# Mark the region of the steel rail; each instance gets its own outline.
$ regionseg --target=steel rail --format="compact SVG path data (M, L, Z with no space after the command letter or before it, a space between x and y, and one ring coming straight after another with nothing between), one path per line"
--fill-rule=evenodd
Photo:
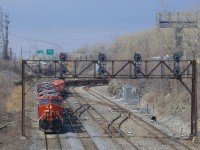
M59 149L62 150L62 147L60 139L58 133L56 133L56 137ZM49 148L48 144L48 140L46 132L44 132L45 136L45 144L46 150L50 149Z
M66 110L65 107L63 110L64 112L67 116L68 122L69 120L70 125L73 129L74 131L77 135L79 141L80 141L82 148L86 150L85 147L84 147L82 142L79 136L77 131L74 126L70 118L71 118L70 115L72 114L69 115ZM65 117L65 119L66 119L66 118Z
M165 143L167 142L169 146L175 149L176 149L176 147L172 145L170 145L172 144L168 142L170 141L175 142L187 149L190 150L194 150L187 145L175 139L173 139L168 135L162 131L150 124L151 123L146 122L141 118L137 116L128 110L121 106L116 103L113 102L109 100L109 99L102 95L90 89L91 88L88 88L93 86L87 86L89 87L85 87L84 88L85 91L88 92L94 96L96 96L90 92L92 92L101 97L101 101L102 100L107 103L111 103L112 104L107 104L111 107L113 107L113 105L114 105L121 109L126 110L124 111L131 113L129 114L143 123L147 124L149 126L160 133L167 138L164 139L166 140L158 138L158 142L159 141L163 144L167 144ZM129 118L137 124L141 126L146 130L150 132L152 135L156 136L158 136L154 133L149 129L148 129L142 125L140 124L131 117ZM85 88L86 88L88 89L86 91ZM166 141L167 140L169 141Z
M122 131L118 130L117 128L110 124L110 122L102 115L97 111L94 107L90 106L93 110L107 122L111 125L108 125L108 127L112 126L118 133L119 135L125 139L126 139L127 142L137 150L139 150L136 145L132 143L132 142L129 138L129 137L125 135ZM81 100L82 100L89 105L87 101L81 96L76 92L78 94L75 94L81 98ZM108 129L109 133L113 136L111 132L109 131L109 127ZM122 149L124 149L123 146ZM73 90L75 91L74 88ZM116 121L118 118L117 116L117 118Z
M60 150L62 150L62 147L60 139L58 133L56 135L58 143L59 143L59 146Z
M115 138L110 131L104 128L97 118L95 118L87 109L88 114L92 117L93 120L97 122L102 129L107 133L109 137L111 137L114 142L118 145L121 150L125 150L125 148L123 148L121 144L118 144L120 143L116 140L116 136ZM76 97L83 99L79 94L78 96L78 94L73 88L72 90L75 94L76 92ZM104 121L108 121L106 120L105 119L102 115L97 112L96 112ZM83 105L80 103L79 101L79 105ZM91 106L92 110L95 110L92 108Z
M45 144L46 150L48 150L48 144L46 132L44 133L45 135Z
M92 90L87 87L86 87L83 89L87 88L87 90L84 90L87 92L96 97L98 97L96 95L100 96L102 98L100 99L107 103L107 105L111 107L115 107L113 105L113 103L116 107L117 105L119 109L124 109L125 111L127 110L123 108L115 103L111 101L108 101L107 98ZM147 129L142 125L140 124L136 121L132 119L131 118L131 117L129 118L133 121L140 126L142 126L145 130L150 131L148 132L154 135L155 135L153 132L148 129ZM172 146L168 143L170 142L167 143L163 141L163 140L158 138L158 141L165 145L168 144L166 145L170 145L171 148ZM112 105L110 104L108 104L109 103L107 102L112 103ZM120 131L123 133L123 132L121 129ZM145 121L141 120L139 121L143 121L143 122ZM173 149L177 149L175 148L173 147ZM105 101L106 98L107 101ZM159 131L158 128L157 130ZM96 94L93 94L94 93ZM128 113L128 110L127 111ZM120 126L121 128L121 125Z
M87 108L83 108L85 109L81 112L80 111L79 118L81 117L81 116L85 111L89 109L90 105L89 104Z
M119 113L119 116L118 116L114 119L108 124L108 130L112 124L118 119L121 117L121 113Z
M78 108L70 114L69 115L70 118L72 118L70 117L80 109L83 107L81 106Z
M130 114L129 112L129 116L123 119L119 124L119 128L121 131L121 126L126 120L130 118Z
M78 138L81 143L82 147L86 150L86 146L85 146L83 141L81 137L80 138L79 134L75 128L71 120L71 113L70 116L68 114L66 110L65 109L64 107L64 113L66 114L71 126L72 126L72 127L74 131L78 136ZM92 138L88 133L86 129L85 131L87 132L85 132L87 135L91 140L94 145L94 148L97 149L98 149L97 145L95 143L92 139ZM74 112L75 115L81 124L81 122L79 118L76 113L78 111ZM89 108L88 106L86 109L85 109L82 105L81 107L78 108L82 108L83 107L84 109L85 110L82 112L81 112L80 116L84 111ZM71 107L69 103L68 101L68 105ZM75 109L78 110L80 109Z

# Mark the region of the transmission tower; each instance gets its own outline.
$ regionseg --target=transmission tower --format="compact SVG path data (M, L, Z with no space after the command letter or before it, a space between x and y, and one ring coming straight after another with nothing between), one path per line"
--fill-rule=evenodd
M5 23L4 21L5 25L5 35L3 49L3 59L8 60L9 59L8 52L8 44L9 42L8 37L8 33L9 23L10 23L8 14L5 14Z

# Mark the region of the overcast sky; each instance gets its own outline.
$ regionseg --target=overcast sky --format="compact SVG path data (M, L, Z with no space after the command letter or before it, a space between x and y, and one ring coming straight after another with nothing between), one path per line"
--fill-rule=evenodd
M152 28L156 25L156 13L160 11L187 11L196 10L198 5L197 5L200 0L0 0L0 5L4 12L8 13L10 18L9 37L10 41L9 46L16 52L20 54L21 45L24 50L36 49L55 48L61 47L65 50L70 50L78 48L85 44L92 45L95 43L110 42L114 37L128 33L142 32Z

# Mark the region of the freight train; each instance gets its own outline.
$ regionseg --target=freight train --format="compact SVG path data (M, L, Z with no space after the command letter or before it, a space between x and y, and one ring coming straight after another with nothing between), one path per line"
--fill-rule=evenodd
M63 123L63 97L60 96L64 94L64 87L65 89L64 81L62 80L55 80L52 82L42 82L37 85L38 99L38 114L39 126L39 130L41 130L45 132L58 132L62 129Z

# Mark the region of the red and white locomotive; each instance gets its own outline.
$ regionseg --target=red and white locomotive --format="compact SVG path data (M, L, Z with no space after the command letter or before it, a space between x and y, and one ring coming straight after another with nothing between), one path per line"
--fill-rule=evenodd
M63 94L64 88L64 81L62 80L54 80L53 82L49 83L47 82L39 83L37 87L38 95L38 113L39 125L39 129L44 131L47 132L58 132L62 129L63 123L63 99L60 95L61 91Z

